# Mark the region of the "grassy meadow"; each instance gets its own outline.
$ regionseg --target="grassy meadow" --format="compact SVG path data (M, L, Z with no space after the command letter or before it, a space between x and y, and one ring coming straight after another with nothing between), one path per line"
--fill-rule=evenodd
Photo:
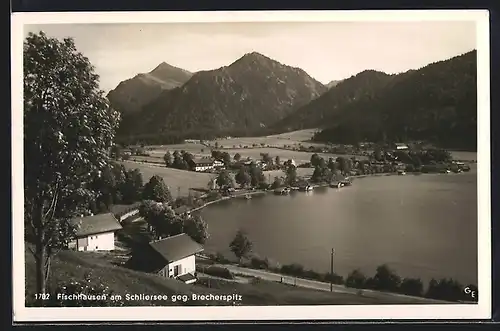
M123 161L124 166L128 169L134 169L138 168L142 173L144 182L147 182L152 176L157 175L161 176L169 187L173 197L183 196L187 196L190 188L207 188L210 180L216 176L215 174L204 173L168 168L162 165L157 165L142 163Z
M367 304L386 303L379 300L354 294L334 293L298 287L262 280L253 280L247 284L235 283L212 279L208 282L201 280L198 284L187 285L179 281L141 272L118 266L112 263L116 253L62 251L53 258L49 284L53 288L62 283L74 280L82 282L89 273L92 283L106 285L115 294L120 294L123 298L127 294L172 295L187 295L188 300L175 302L170 301L127 301L127 305L139 306L204 305L232 305L228 301L190 301L191 294L212 294L216 295L236 293L242 296L241 305L274 305L323 304ZM35 270L34 259L31 253L26 249L25 253L26 283L26 299L31 301L35 294Z

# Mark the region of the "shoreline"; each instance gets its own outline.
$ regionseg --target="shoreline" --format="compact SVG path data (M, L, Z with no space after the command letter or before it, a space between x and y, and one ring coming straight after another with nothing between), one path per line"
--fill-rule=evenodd
M229 196L225 196L216 200L210 201L205 203L201 206L193 208L188 212L195 212L200 210L210 205L224 201L228 200L241 198L247 195L265 195L270 193L274 193L274 189L264 190L258 189L254 189L256 190ZM400 176L407 176L410 174L414 176L430 175L434 174L441 175L449 175L437 172L428 173L416 172L408 173L405 175L400 175L396 172L392 173L381 173L361 175L349 176L346 177L360 179L372 177ZM319 183L310 185L315 189L318 188L330 187L330 183ZM292 190L295 192L296 190Z
M337 291L346 291L351 293L376 295L398 296L418 299L432 301L436 303L450 303L457 302L470 304L474 304L474 301L459 301L443 299L437 299L428 297L424 294L429 290L429 283L422 282L423 295L407 294L395 291L379 289L379 290L368 287L366 283L358 287L351 287L346 284L348 276L344 276L333 273L337 277L341 277L336 280L329 280L325 278L329 273L316 272L311 269L303 269L299 274L295 274L284 272L278 267L267 267L261 268L247 264L241 264L228 260L220 261L211 254L203 253L195 256L201 260L210 261L210 265L218 266L227 269L235 275L245 275L269 280L266 276L275 276L271 281L302 287L312 287L307 285L301 285L300 282L325 286L326 288L320 290L327 290L330 286ZM305 273L313 271L318 277L310 276ZM292 263L284 266L290 266L296 263ZM364 273L368 280L370 276ZM260 260L267 260L260 258L256 258ZM397 274L395 270L389 269ZM402 280L406 278L400 276ZM420 277L410 279L420 279Z

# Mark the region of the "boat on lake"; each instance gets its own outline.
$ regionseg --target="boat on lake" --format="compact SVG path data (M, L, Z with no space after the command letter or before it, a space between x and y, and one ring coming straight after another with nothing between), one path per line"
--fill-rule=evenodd
M248 200L252 199L252 196L250 194L246 194L245 197L246 200Z
M303 191L306 192L314 190L312 189L314 188L310 185L305 185L300 187L299 186L299 191Z
M284 188L280 188L275 190L274 193L277 195L287 195L291 192L290 188L286 187Z
M352 181L351 179L347 177L348 178L346 178L340 182L342 185L343 186L350 186L352 185Z
M332 182L334 183L330 183L330 187L333 188L341 188L343 186L342 182Z

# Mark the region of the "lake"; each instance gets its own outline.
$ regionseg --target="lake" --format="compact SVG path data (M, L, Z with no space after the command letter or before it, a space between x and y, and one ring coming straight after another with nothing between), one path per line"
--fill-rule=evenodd
M427 284L431 278L451 277L465 284L477 284L477 186L476 165L470 172L458 174L435 174L396 176L378 176L355 179L352 186L339 189L319 188L311 192L296 192L288 196L276 196L272 194L247 200L235 199L206 207L201 212L208 225L210 236L206 244L206 252L220 252L229 257L234 258L228 246L238 229L244 229L254 245L253 253L283 264L296 263L319 272L328 272L330 268L330 251L335 248L334 272L345 277L353 270L358 268L369 276L373 275L377 266L386 263L402 277L419 277Z

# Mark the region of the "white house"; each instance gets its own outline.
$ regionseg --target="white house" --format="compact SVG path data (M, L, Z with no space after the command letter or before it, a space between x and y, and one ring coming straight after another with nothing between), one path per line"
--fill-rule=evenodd
M149 246L156 252L155 257L156 273L161 276L169 278L174 278L182 281L187 284L190 284L196 282L196 275L195 254L203 251L203 246L199 244L192 239L185 232L177 235L151 242Z
M215 167L214 164L214 160L210 158L204 157L200 158L195 158L190 161L190 163L191 169L197 172L200 172L213 169Z
M216 168L223 168L225 165L223 161L216 159L214 159L213 162L213 166Z
M395 143L394 145L394 149L399 150L407 150L409 148L406 144L400 143Z
M99 214L97 215L73 219L71 223L76 226L76 238L69 243L68 248L80 251L109 251L115 249L115 232L123 227L122 226L111 212L106 214Z

